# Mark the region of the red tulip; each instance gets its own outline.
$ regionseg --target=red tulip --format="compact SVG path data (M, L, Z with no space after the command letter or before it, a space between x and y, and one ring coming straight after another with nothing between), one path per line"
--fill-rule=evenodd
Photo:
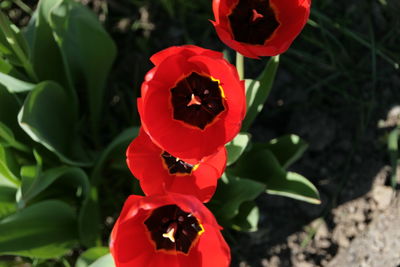
M204 158L199 162L191 164L174 157L154 144L145 132L141 129L138 137L132 141L127 150L127 164L134 176L139 179L142 190L147 195L161 194L171 192L193 195L203 202L209 201L215 191L217 185L217 181L221 176L225 169L227 156L226 150L224 147L215 154Z
M247 57L256 58L260 56L273 56L285 52L303 28L306 23L310 13L311 0L213 0L213 9L215 20L213 23L220 38L225 44Z
M151 60L156 66L147 73L141 91L141 96L138 100L138 108L141 118L143 128L155 144L176 157L187 160L193 159L200 161L205 157L214 154L235 137L239 131L245 114L245 107L246 103L244 87L244 82L240 81L235 67L223 59L222 53L193 46L179 46L166 49L152 56Z
M171 193L167 195L157 195L146 197L132 195L127 200L111 234L110 249L117 267L219 267L229 266L230 260L230 250L220 232L220 228L211 212L195 197Z

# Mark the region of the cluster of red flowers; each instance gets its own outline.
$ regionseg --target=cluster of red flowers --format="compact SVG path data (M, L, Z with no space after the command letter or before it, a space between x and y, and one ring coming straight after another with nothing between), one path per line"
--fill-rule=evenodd
M137 138L129 145L127 152L127 164L134 175L140 182L141 187L147 197L132 196L127 201L113 231L111 242L111 250L118 266L163 266L162 262L168 262L168 266L228 266L230 261L230 251L220 232L220 228L212 214L201 202L208 202L216 190L217 181L224 172L227 159L225 144L233 139L239 131L245 114L246 104L244 82L240 81L235 67L228 63L220 53L194 46L170 47L152 56L155 67L148 72L141 89L141 96L138 100L138 109L141 117L142 127Z
M225 60L221 53L194 46L171 47L155 54L150 59L155 66L146 75L141 88L141 95L137 103L142 125L139 135L129 146L127 152L127 163L133 175L137 178L146 197L132 195L128 198L112 232L110 246L117 267L148 266L166 266L221 267L230 266L230 251L220 232L220 227L212 214L202 203L210 200L216 190L217 182L225 170L227 155L225 147L240 131L242 121L245 117L246 105L244 82L240 80L236 68ZM310 0L213 0L213 7L216 21L213 23L219 36L226 44L246 56L253 57L278 54L285 51L304 26L309 14Z

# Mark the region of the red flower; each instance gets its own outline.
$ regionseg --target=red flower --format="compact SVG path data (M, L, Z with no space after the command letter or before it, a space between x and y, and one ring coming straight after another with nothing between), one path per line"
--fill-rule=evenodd
M211 198L215 191L217 185L217 181L221 176L225 169L227 156L226 150L224 147L215 154L204 158L199 162L191 164L176 158L154 144L145 132L141 129L138 137L132 141L127 150L127 164L133 174L139 180L142 189L146 195L161 194L171 192L193 195L203 202L207 202Z
M256 58L260 56L273 56L285 52L303 28L309 16L310 10L311 0L213 0L213 9L215 20L213 23L220 38L225 44L247 57Z
M117 267L190 267L222 267L229 266L230 258L230 250L220 232L220 228L211 212L195 197L173 193L168 195L158 195L147 197L132 195L127 200L111 234L110 249Z
M239 131L245 114L245 99L244 82L239 80L236 69L224 59L221 53L194 46L169 47L168 48L152 56L151 60L156 66L147 73L141 91L141 96L138 100L138 109L141 116L142 126L153 142L164 150L181 159L194 159L199 161L204 157L214 154L235 137Z

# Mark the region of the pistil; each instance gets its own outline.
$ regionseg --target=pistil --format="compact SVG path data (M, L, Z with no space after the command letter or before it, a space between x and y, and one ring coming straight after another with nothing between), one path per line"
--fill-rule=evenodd
M193 94L191 94L191 99L189 103L187 104L187 108L188 107L192 105L201 105L201 99L197 96Z
M252 18L252 22L255 22L257 19L265 17L261 14L259 13L258 13L256 9L252 9L253 14Z

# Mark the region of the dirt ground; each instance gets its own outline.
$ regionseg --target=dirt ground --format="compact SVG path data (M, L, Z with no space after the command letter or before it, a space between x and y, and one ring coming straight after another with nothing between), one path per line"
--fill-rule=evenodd
M286 132L298 134L310 143L309 150L292 169L311 179L317 186L321 194L322 204L317 206L300 202L277 196L263 196L257 199L263 213L258 232L247 234L239 234L234 238L238 245L234 248L235 266L302 267L324 266L335 267L396 267L400 266L400 200L399 187L395 190L389 186L391 172L385 138L388 130L400 122L400 107L396 105L397 98L391 98L390 90L398 88L396 81L389 82L389 92L382 90L376 98L379 102L373 110L369 124L359 133L358 119L359 113L352 112L352 107L345 106L338 110L331 108L322 109L314 106L301 104L296 108L271 114L268 110L284 105L294 105L311 97L292 94L286 86L291 76L283 70L266 108L253 129L254 139L266 140ZM396 179L400 182L399 170Z

